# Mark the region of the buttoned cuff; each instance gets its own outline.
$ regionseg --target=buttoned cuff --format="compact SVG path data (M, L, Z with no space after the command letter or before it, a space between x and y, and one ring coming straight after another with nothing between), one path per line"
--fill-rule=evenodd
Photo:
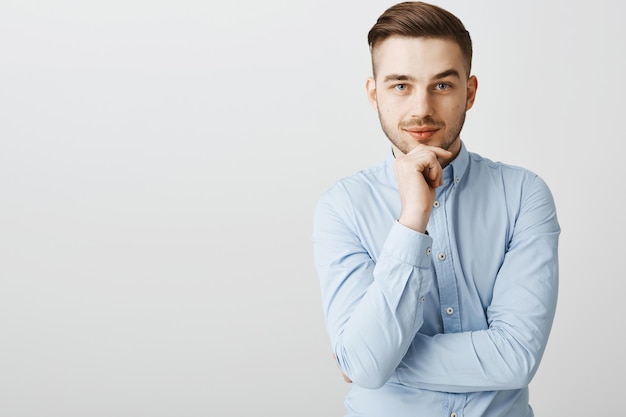
M402 262L421 268L429 267L430 263L431 249L433 238L426 234L417 232L403 225L396 221L392 227L385 241L382 252Z

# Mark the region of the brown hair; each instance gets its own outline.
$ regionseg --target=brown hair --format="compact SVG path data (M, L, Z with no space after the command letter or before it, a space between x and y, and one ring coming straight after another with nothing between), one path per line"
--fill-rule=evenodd
M368 34L368 43L372 52L377 43L381 42L391 36L438 38L443 38L452 40L458 44L466 61L467 76L470 76L472 56L472 43L470 35L459 18L443 8L423 2L401 2L387 9L378 19Z

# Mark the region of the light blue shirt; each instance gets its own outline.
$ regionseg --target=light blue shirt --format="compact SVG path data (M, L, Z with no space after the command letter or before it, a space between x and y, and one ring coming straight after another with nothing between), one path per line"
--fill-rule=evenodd
M338 181L322 196L316 208L313 235L315 262L320 278L322 300L328 333L339 368L354 381L345 401L346 416L399 417L528 417L534 415L529 402L528 386L538 367L547 343L556 308L558 284L558 240L560 232L554 201L547 185L540 177L525 169L491 161L468 151L463 143L460 153L444 170L444 185L438 188L426 234L418 233L398 223L400 200L393 169L393 153L381 164Z

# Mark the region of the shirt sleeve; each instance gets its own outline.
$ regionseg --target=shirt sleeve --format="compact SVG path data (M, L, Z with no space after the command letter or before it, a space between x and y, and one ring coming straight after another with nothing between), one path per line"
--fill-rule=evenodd
M350 203L340 186L336 186L324 195L316 207L313 236L315 262L319 277L327 328L338 364L343 371L355 384L368 388L380 388L391 376L406 353L418 330L423 323L423 296L433 284L433 273L429 267L432 238L407 228L396 222L391 226L376 264L359 238L351 218Z
M558 283L558 238L560 230L552 197L545 183L537 177L522 204L506 256L496 278L492 300L487 310L488 329L482 330L429 336L418 334L398 369L397 375L400 382L413 387L446 392L466 392L517 389L527 386L535 374L546 346L556 310Z

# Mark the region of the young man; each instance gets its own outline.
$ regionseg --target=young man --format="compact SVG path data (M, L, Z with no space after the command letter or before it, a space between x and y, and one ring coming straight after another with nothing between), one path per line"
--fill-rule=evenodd
M338 366L352 386L345 402L348 416L533 417L527 386L537 370L549 336L557 300L558 274L557 248L560 229L552 196L546 184L536 175L525 169L491 161L468 151L459 136L467 113L476 98L477 80L471 72L472 45L469 34L457 17L438 7L420 2L400 3L386 10L368 34L374 76L367 80L367 94L392 148L385 162L337 182L322 197L316 207L313 236L316 267L319 273L326 324Z

